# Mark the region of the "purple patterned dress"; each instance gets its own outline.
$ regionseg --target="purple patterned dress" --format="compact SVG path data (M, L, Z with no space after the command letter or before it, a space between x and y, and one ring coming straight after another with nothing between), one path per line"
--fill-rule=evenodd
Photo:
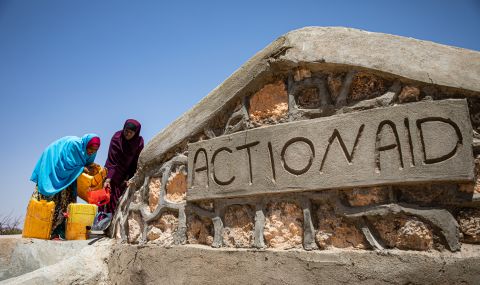
M113 136L110 143L107 161L106 161L105 166L108 170L107 178L110 178L111 195L110 202L98 209L101 211L114 214L115 213L118 202L126 189L126 181L133 177L137 167L137 164L140 153L144 146L144 141L142 136L140 136L141 125L138 121L131 119L126 121L122 130L116 132ZM129 140L127 140L124 133L125 129L135 130L135 135Z

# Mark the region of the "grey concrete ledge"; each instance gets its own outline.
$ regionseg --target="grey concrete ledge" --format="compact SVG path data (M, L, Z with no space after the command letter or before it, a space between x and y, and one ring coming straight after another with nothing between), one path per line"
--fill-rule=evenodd
M170 248L163 248L152 246L134 246L116 243L113 248L109 263L110 280L114 284L281 284L478 284L480 280L480 252L477 246L464 245L463 251L457 253L443 252L423 252L394 250L378 251L344 250L306 251L249 250L235 249L214 249L203 246L177 246Z
M364 31L356 29L339 27L308 27L290 32L285 35L286 40L284 45L291 47L281 59L297 62L320 62L346 65L359 66L393 74L418 81L473 91L480 92L480 52L431 42L387 34Z
M254 90L255 86L252 82L259 81L274 69L272 63L290 66L306 64L343 65L369 69L420 82L459 89L475 93L480 91L480 52L403 37L348 28L336 27L308 27L292 31L279 38L255 55L191 109L185 113L153 138L146 146L140 156L140 166L144 167L160 159L163 154L192 135L203 130L204 125L224 108L226 104Z

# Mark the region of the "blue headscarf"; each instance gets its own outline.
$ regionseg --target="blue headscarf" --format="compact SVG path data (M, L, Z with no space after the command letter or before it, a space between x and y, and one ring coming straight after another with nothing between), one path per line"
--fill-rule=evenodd
M66 188L78 178L86 165L92 164L97 154L87 155L87 143L94 137L99 137L94 134L87 134L80 138L75 136L69 136L61 138L51 144L45 149L37 163L30 179L37 184L39 192L43 195L48 196L52 196Z

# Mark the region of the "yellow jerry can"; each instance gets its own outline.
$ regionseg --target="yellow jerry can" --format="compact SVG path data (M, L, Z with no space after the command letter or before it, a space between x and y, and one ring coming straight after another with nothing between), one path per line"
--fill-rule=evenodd
M86 240L88 236L88 232L87 227L91 227L93 223L97 210L97 205L87 204L71 203L68 207L68 215L66 227L66 240Z
M92 190L96 190L103 187L103 183L107 175L107 169L97 164L94 163L90 166L91 170L88 174L83 172L77 179L77 193L79 197L85 201L87 201L88 197L87 193Z
M48 202L45 200L41 200L39 201L33 197L29 202L25 219L22 233L22 237L29 238L50 239L51 230L53 221L53 217L55 210L55 203L52 201Z

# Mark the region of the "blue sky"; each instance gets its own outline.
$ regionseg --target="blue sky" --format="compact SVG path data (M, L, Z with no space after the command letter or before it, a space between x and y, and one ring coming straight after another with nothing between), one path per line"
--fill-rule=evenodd
M34 186L29 179L34 166L44 148L53 141L63 136L94 132L101 136L103 143L95 161L104 164L109 141L114 132L121 128L125 119L134 118L142 122L142 134L147 141L205 96L258 51L286 32L306 26L343 26L416 38L480 51L480 0L352 1L140 1L105 0L100 1L0 0L0 98L1 102L0 177L0 215L11 214L22 217Z

